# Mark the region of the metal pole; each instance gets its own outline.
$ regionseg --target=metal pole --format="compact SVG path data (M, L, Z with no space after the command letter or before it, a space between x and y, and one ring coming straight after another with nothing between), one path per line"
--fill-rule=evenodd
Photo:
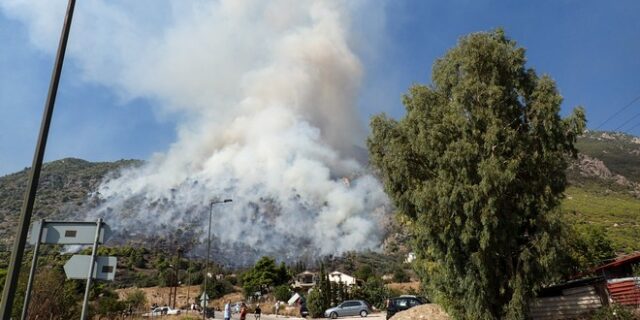
M97 225L95 239L90 260L89 272L87 277L87 281L86 285L84 298L83 303L81 316L81 320L87 320L87 314L88 300L90 291L91 281L93 277L93 274L95 267L97 250L102 222L102 218L97 219Z
M53 70L39 134L29 178L27 190L23 203L19 222L11 255L9 267L2 295L0 309L0 313L2 320L10 320L14 298L21 266L28 229L32 215L33 209L43 158L45 152L47 140L61 73L75 4L75 0L69 0L60 40Z
M175 288L174 290L173 305L174 310L176 307L177 296L177 292L179 284L179 272L180 268L181 252L181 248L178 248L178 259L175 265L175 280L174 284Z
M206 265L205 263L204 292L202 297L203 299L203 320L207 319L206 318L207 305L208 301L204 298L208 297L207 292L207 281L209 264L211 239L210 240L211 232L212 210L212 209L214 202L210 202L210 210L208 230L207 252Z
M21 320L25 320L27 318L29 302L30 302L32 283L33 285L33 280L37 264L37 260L39 247L41 240L44 226L45 222L45 219L41 219L40 222L39 227L37 231L38 236L33 251L32 264L30 270L24 301L21 317ZM32 232L36 232L36 230L32 230Z
M188 258L189 259L188 270L187 269L188 276L187 295L187 303L189 304L189 308L187 310L187 314L189 313L189 309L190 311L192 305L190 299L190 295L191 277L191 272L190 274L191 266L191 260L192 259Z

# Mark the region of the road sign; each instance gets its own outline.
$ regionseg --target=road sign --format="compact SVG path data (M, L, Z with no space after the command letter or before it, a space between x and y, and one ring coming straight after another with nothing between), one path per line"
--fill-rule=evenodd
M200 301L207 301L209 300L209 296L205 293L204 293L200 296L199 300L200 298Z
M91 256L89 255L73 255L69 261L63 266L68 279L87 279L88 271L90 266ZM115 276L117 261L117 257L109 256L96 256L96 266L93 272L93 279L112 281Z
M93 244L95 239L96 231L96 222L81 222L45 221L42 232L41 243L52 244L61 244L65 245L72 244L78 245L89 244ZM111 235L111 230L107 224L102 223L98 240L99 243L104 243ZM37 242L38 234L33 230L37 230L42 221L37 221L32 224L32 230L30 239L30 244L34 245Z

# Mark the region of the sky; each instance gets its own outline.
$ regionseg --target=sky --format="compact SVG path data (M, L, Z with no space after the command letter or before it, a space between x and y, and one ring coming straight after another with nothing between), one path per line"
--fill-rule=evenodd
M429 83L432 64L466 34L502 27L511 38L527 49L528 66L536 69L539 74L549 74L556 82L564 100L562 113L566 116L577 104L585 107L590 129L618 130L640 135L640 100L636 102L605 123L601 124L640 95L640 20L636 16L640 9L638 1L443 1L373 1L351 12L351 39L354 51L362 63L363 75L357 102L360 120L365 128L371 115L384 112L396 118L404 115L401 97L413 83ZM97 5L85 10L86 1L79 1L70 38L70 54L65 62L48 143L45 161L73 157L94 161L111 161L121 159L147 159L170 148L180 133L177 128L184 114L160 105L156 94L130 94L125 86L136 86L144 93L144 82L155 79L138 79L118 82L121 74L110 73L111 57L100 52L90 52L101 59L93 72L87 69L87 61L75 53L86 49L73 44L87 43L86 31L78 40L79 28L91 23L81 13L104 10L106 19L123 19L118 12ZM52 69L55 50L66 5L65 1L40 1L35 10L18 10L21 0L0 0L0 176L30 167ZM103 44L130 38L118 34L130 34L151 38L158 37L181 18L181 7L190 5L187 1L139 1L129 7L136 23L123 23L113 30L96 29L90 40ZM134 42L113 52L140 50ZM135 56L144 60L144 53Z

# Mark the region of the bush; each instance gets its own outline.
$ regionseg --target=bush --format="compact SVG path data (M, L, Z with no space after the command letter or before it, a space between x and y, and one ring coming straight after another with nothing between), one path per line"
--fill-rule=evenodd
M323 317L324 313L328 306L325 305L324 300L321 294L320 290L314 289L308 294L306 302L308 310L312 318Z
M292 293L288 285L281 285L276 287L275 287L273 292L274 296L277 301L287 301L291 297Z
M234 287L228 281L224 279L220 280L216 280L215 278L210 278L207 282L207 295L212 299L216 299L221 297L226 294L234 292ZM204 283L201 285L203 290Z
M596 313L594 313L591 319L594 320L633 320L638 318L631 310L622 306L614 304L607 307L600 308Z
M128 306L137 311L141 309L147 302L146 296L144 292L139 289L137 289L127 294L127 296L125 302Z
M394 282L402 283L403 282L408 282L410 279L405 270L400 267L399 267L394 270L393 277Z
M372 305L379 309L384 309L386 300L390 296L389 291L384 285L380 278L371 277L367 281L363 286L358 288L354 288L351 295L353 299L361 299L366 301Z

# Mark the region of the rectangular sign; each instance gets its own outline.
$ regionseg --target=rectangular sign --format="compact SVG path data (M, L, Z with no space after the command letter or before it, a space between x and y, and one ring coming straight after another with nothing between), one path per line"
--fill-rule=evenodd
M90 255L73 255L69 261L63 266L68 279L87 279L90 265L91 257ZM109 256L96 256L96 263L93 274L93 279L112 281L114 280L115 276L117 261L117 257Z
M44 221L41 243L50 244L76 245L93 244L96 232L97 222L85 222L81 221L77 222L49 221ZM98 239L98 243L104 243L111 235L111 231L109 227L106 223L102 223L100 234ZM29 240L30 244L35 245L38 235L38 229L41 225L41 221L37 221L32 224L31 233Z

